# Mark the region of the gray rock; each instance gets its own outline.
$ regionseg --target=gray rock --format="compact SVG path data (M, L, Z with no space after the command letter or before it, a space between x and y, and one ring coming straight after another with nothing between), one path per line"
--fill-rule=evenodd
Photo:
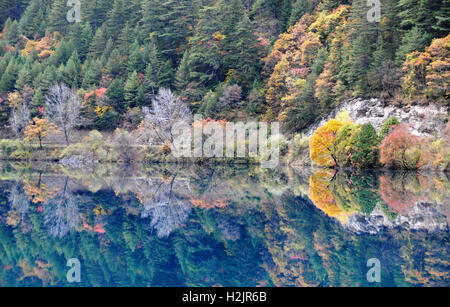
M447 108L443 106L434 104L424 105L417 105L406 107L405 106L399 107L391 105L385 105L381 99L366 99L358 98L349 100L340 105L332 112L314 124L306 130L306 135L311 136L315 130L344 110L348 112L353 121L358 124L371 123L378 132L385 121L394 116L401 122L409 124L412 129L412 133L418 136L425 137L433 136L435 132L439 134L444 128L449 116Z
M411 230L432 232L441 231L448 229L448 224L446 216L439 211L433 204L425 203L418 203L405 215L398 215L395 220L391 220L385 216L378 205L370 215L366 215L361 213L357 213L350 216L343 228L355 233L359 233L376 234L386 229L402 228Z
M73 155L69 157L65 157L59 162L65 166L75 169L86 168L84 167L90 166L96 162L81 155Z

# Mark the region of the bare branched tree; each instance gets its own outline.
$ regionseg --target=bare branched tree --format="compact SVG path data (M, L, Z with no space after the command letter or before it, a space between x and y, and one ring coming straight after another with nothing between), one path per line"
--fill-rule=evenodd
M30 112L28 105L26 103L22 103L21 105L16 108L14 108L11 112L10 121L10 125L15 134L18 136L23 132L25 128L29 123L31 119Z
M80 118L81 101L77 94L64 84L56 84L51 87L48 92L45 99L45 105L44 114L47 119L57 125L61 129L64 134L66 144L69 145L69 138L74 128L78 125Z
M30 225L32 223L29 220L29 215L30 201L27 196L21 188L19 183L16 183L12 188L9 197L9 202L10 210L15 211L16 214L9 214L10 218L6 222L20 223L24 228L28 221ZM16 217L15 221L11 217Z
M115 151L119 160L128 163L132 161L135 157L136 152L134 146L136 142L134 135L124 130L116 129L113 138L113 142Z
M176 123L183 122L183 121L189 123L192 119L192 114L188 106L184 103L168 89L160 88L158 94L152 101L152 110L144 110L146 120L149 120L154 129L157 136L162 142L167 142L173 143L174 137L172 134L172 129Z
M223 93L222 97L219 98L219 107L220 111L233 106L242 100L242 89L239 85L235 84L233 85L225 85L223 88Z
M168 237L172 231L180 227L187 219L191 211L192 207L189 201L184 200L175 194L175 190L179 191L187 187L176 181L176 174L174 174L170 183L160 183L155 192L154 196L150 202L144 204L141 216L143 218L151 217L151 222L150 226L156 229L158 237Z
M66 176L64 187L52 198L47 201L44 205L44 223L50 235L57 238L61 238L75 229L80 222L80 218L79 207L80 199L69 191L68 186L69 178Z

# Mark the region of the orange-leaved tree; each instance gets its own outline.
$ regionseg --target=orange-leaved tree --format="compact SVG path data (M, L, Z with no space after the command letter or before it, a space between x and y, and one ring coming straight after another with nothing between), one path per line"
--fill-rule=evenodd
M449 103L450 63L449 59L450 53L450 34L445 37L438 39L434 39L429 47L423 52L415 51L411 53L407 54L403 67L404 74L402 86L405 93L410 100L421 100L425 101L431 99L441 102L447 106Z
M411 133L408 125L404 124L400 124L386 137L384 139L381 145L380 156L380 162L388 168L397 169L420 169L428 163L429 155L425 147L427 144L427 140L419 138Z
M338 131L342 127L347 124L352 123L348 113L344 111L345 112L340 113L336 118L329 121L323 126L317 129L312 136L310 140L310 156L312 160L321 166L329 167L337 165L336 157L334 151L334 146Z
M24 140L27 144L33 140L38 139L39 141L39 146L41 150L42 148L42 139L52 132L56 132L58 131L56 125L50 122L45 119L43 119L35 117L31 120L29 125L26 127L24 132L25 136Z

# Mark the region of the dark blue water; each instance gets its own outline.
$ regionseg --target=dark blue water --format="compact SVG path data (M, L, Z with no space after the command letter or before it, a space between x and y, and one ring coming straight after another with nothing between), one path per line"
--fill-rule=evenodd
M56 165L9 164L0 167L0 286L448 286L450 282L449 234L448 223L450 219L449 180L445 174L391 173L383 172L337 173L322 171L265 170L245 167L151 166L135 168L113 165L101 165L88 170L68 170ZM79 260L80 283L69 279L67 261L74 258ZM372 269L378 269L375 273L379 280L368 278L367 273ZM379 266L372 266L368 259L376 259Z

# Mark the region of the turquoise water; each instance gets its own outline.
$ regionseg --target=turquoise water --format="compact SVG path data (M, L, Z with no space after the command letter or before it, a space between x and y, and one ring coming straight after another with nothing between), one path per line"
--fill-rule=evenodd
M251 167L214 167L162 165L135 168L115 165L100 165L84 171L64 169L59 165L4 164L0 168L0 286L371 286L450 286L449 234L450 206L450 182L446 175L399 172L366 172L354 173L304 170L299 173L291 169L267 170ZM77 258L80 264L80 282L69 282L67 260ZM369 259L379 259L379 282L370 282L367 277Z

